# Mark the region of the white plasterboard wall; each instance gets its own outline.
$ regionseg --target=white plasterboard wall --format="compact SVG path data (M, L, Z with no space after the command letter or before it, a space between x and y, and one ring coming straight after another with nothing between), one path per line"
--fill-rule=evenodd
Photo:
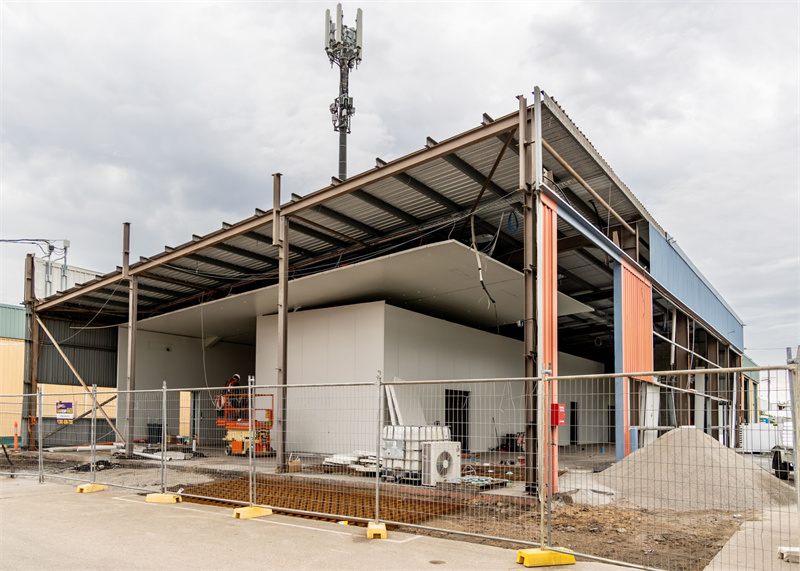
M255 347L222 342L203 350L201 339L140 330L137 332L136 365L136 390L161 389L163 380L167 382L168 389L198 389L208 387L224 390L226 380L235 373L239 373L244 383L255 370ZM138 396L135 413L135 438L145 438L147 434L147 422L161 422L161 395L157 393L144 393ZM200 391L203 417L200 429L201 444L214 444L220 435L215 426L212 399L207 391ZM123 392L127 387L127 328L120 326L118 337L118 361L117 366L118 386ZM179 397L177 392L170 392L168 399L168 434L177 434L179 426ZM125 424L126 396L124 392L119 395L118 413L119 429L124 430Z
M383 336L384 302L369 303L290 313L288 317L288 344L287 385L359 382L374 382L383 365ZM295 452L349 453L355 450L375 451L375 436L377 427L375 387L360 387L300 388L287 390L287 451ZM256 376L257 384L275 384L277 380L277 315L258 317L257 330Z
M404 380L472 379L505 377L518 378L524 376L523 344L519 341L387 305L386 310L385 374L387 381L398 377ZM501 437L506 432L518 431L524 422L522 382L478 384L462 383L425 386L411 385L407 387L394 386L403 416L412 416L415 408L421 405L426 424L431 425L438 421L441 425L445 425L445 389L469 391L469 449L482 452L498 445L492 418Z
M288 385L357 382L373 382L378 371L382 371L384 380L478 379L523 376L522 342L387 305L383 301L290 313L288 323ZM355 450L375 451L376 392L370 387L288 388L287 450L291 452L349 453ZM394 386L405 422L422 420L429 425L445 423L444 402L445 388L470 391L470 449L483 452L498 445L498 437L524 430L523 382L498 383ZM257 384L274 384L277 380L277 315L258 318L256 364ZM603 365L559 352L561 374L585 374L602 372ZM613 403L613 383L596 387L602 395L584 395L588 403L607 397ZM605 423L599 416L583 429L587 441Z

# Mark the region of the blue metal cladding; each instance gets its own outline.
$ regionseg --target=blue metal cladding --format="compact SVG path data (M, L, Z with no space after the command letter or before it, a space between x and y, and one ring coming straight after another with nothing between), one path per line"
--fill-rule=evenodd
M22 306L9 305L5 304L0 304L0 338L25 340L25 308Z
M684 253L675 247L668 241L651 225L649 230L650 244L650 275L673 295L712 327L739 351L743 351L743 324L737 315L728 306L719 294L710 287L699 271L695 269Z

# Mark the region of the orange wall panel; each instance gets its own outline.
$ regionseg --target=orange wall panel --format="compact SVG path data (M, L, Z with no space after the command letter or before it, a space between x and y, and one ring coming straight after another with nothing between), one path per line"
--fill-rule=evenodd
M651 371L653 367L653 339L652 286L650 282L630 264L623 260L622 264L623 268L623 362L624 372L632 372Z

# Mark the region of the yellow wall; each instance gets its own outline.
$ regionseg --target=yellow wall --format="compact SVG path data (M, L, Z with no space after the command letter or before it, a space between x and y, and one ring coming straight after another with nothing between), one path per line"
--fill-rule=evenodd
M13 436L13 425L15 421L21 426L21 416L22 400L21 395L23 391L24 355L25 341L16 339L0 338L0 395L5 395L0 397L0 436Z
M22 397L24 382L24 355L25 341L16 339L0 338L0 436L9 437L14 435L14 421L18 423L18 432L21 436L21 425ZM61 401L72 402L75 417L91 410L91 395L81 386L71 386L43 384L44 397L43 402L43 416L53 418L56 413L56 402ZM98 403L102 403L117 393L115 389L98 389ZM116 418L117 406L116 399L103 407L110 418ZM99 411L98 418L102 418Z
M73 403L73 413L75 418L85 413L90 413L84 418L91 418L91 394L81 386L71 386L48 384L42 384L44 394L43 403L43 417L56 417L56 405L59 401ZM97 393L98 404L101 404L116 394L116 389L102 389L98 388ZM102 408L111 419L116 418L117 402L115 398ZM98 410L96 418L103 419L101 414Z

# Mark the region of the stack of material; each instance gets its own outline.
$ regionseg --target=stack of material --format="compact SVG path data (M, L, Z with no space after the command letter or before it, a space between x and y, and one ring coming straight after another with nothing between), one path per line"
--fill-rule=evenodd
M666 509L683 511L719 509L733 511L753 509L758 510L771 506L788 505L795 503L795 490L749 459L739 455L710 436L694 428L674 429L649 445L635 452L599 475L600 483L615 491L617 501L648 509Z
M349 454L335 454L324 459L323 466L336 468L353 470L359 472L368 472L375 473L377 462L377 458L375 454L370 452L356 450Z

